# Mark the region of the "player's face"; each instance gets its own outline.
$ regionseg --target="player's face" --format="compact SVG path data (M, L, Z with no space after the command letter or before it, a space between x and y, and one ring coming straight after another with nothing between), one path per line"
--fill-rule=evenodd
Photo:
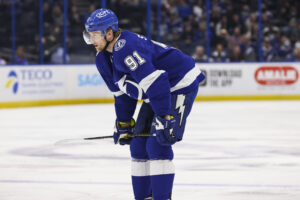
M93 44L98 52L101 52L104 48L106 44L106 40L104 39L104 35L99 31L95 31L97 32L89 32L90 37L90 41L92 45Z

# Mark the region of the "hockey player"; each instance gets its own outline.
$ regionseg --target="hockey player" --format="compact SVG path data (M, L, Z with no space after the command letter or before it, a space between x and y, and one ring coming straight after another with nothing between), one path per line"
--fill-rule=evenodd
M130 149L132 160L132 182L135 199L140 200L148 199L161 200L171 199L171 194L175 172L173 162L172 164L173 156L172 145L177 142L182 140L187 118L191 110L193 103L198 91L198 85L205 78L199 68L195 67L195 63L192 58L184 54L179 50L158 42L152 41L141 35L136 34L126 30L119 29L118 24L118 19L114 13L108 9L98 9L92 13L85 23L85 30L83 35L86 42L95 46L97 53L95 61L98 70L108 87L114 95L115 102L116 122L114 136L114 140L115 144L130 144ZM137 100L143 100L136 122L132 118L136 108ZM153 135L149 137L128 137L128 134L142 133L147 131Z

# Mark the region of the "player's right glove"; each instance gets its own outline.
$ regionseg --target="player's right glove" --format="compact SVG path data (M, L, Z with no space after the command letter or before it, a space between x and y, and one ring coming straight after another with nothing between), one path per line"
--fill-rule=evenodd
M129 135L133 134L133 128L135 124L134 118L133 120L132 118L130 122L120 122L116 120L115 129L113 136L115 145L116 144L124 145L126 144L130 144L132 138L127 135Z
M169 146L177 142L177 139L173 133L173 130L175 126L176 120L174 119L172 115L170 120L162 118L163 117L157 116L155 118L155 122L156 138L159 144L160 144L164 146Z

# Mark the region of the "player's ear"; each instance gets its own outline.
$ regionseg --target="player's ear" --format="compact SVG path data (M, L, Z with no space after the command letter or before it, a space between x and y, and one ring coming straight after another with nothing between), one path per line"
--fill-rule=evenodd
M113 30L110 28L108 28L106 32L106 37L110 42L113 38L114 34L113 35Z

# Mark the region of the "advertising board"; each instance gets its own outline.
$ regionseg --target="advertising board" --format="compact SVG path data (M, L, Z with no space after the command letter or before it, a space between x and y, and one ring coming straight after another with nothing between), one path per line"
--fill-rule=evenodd
M6 66L0 68L0 107L30 106L35 105L50 105L76 103L105 102L113 102L113 97L102 78L99 74L95 65L58 65L32 66L28 65L24 66ZM293 63L197 63L196 66L199 67L206 76L206 78L199 86L198 100L219 100L276 99L300 99L300 82L299 77L300 67L300 63L295 62Z
M300 82L299 77L300 67L300 63L238 63L202 64L198 63L197 65L206 75L206 79L205 83L199 87L199 96L212 95L216 95L218 96L223 95L227 96L244 95L300 95Z

